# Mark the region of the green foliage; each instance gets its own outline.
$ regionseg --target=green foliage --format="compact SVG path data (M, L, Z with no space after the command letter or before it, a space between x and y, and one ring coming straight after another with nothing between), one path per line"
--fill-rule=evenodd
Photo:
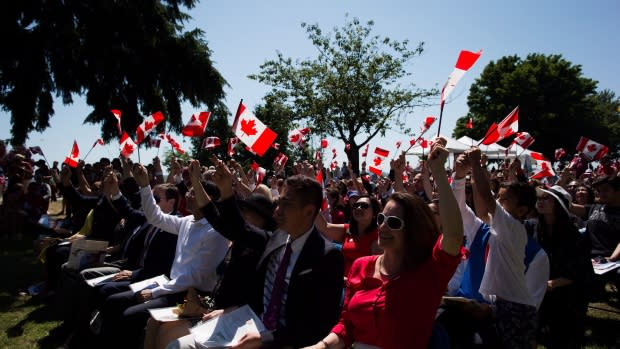
M405 132L411 132L404 127L403 118L414 107L426 103L427 98L437 94L436 90L417 89L411 82L411 74L405 68L414 58L423 52L423 43L419 43L414 49L410 49L408 39L401 42L371 34L374 23L370 21L363 25L356 17L340 28L334 28L332 33L324 34L317 24L311 25L302 23L310 40L318 52L317 58L294 61L278 52L276 60L270 60L261 65L261 72L249 77L273 87L266 97L292 109L291 120L296 126L310 126L314 135L330 135L350 144L349 161L357 169L359 149L377 135L384 135L387 128L396 127ZM362 134L366 137L355 139Z
M596 92L597 82L582 75L581 65L575 65L558 55L529 54L525 59L514 56L503 57L487 65L481 75L471 87L468 99L469 113L458 120L452 136L459 137L466 135L480 140L493 122L498 122L517 106L520 106L519 123L519 130L529 132L536 140L532 148L543 153L549 158L553 158L554 150L561 147L570 153L575 147L581 135L590 138L617 150L620 135L618 106L620 102L611 91ZM465 125L469 117L473 118L474 129L466 129ZM511 143L511 139L502 141L504 145Z
M196 0L130 1L69 1L51 2L38 0L25 2L3 2L0 6L0 29L4 36L11 38L0 59L0 106L11 114L13 144L22 144L32 130L43 131L49 126L49 119L54 114L53 95L61 96L64 104L71 104L73 94L86 95L87 103L94 108L84 122L101 124L103 138L107 141L117 136L116 121L109 110L118 109L122 111L122 127L131 134L144 117L161 110L166 117L167 125L160 125L158 129L179 130L182 125L180 104L187 101L196 107L205 103L211 109L221 106L226 82L212 65L209 48L200 30L183 31L183 24L189 17L180 7L193 8Z

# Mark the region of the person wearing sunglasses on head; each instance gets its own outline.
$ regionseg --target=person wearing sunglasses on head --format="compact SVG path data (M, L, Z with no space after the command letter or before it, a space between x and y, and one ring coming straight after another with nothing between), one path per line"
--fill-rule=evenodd
M441 141L434 145L429 157L428 165L436 175L436 181L440 195L443 232L439 229L428 206L419 198L407 193L397 192L390 196L382 212L377 215L377 223L379 231L379 245L384 251L382 255L362 257L355 261L348 276L345 300L339 323L334 327L329 335L310 348L349 348L354 342L356 348L426 348L430 338L436 311L448 282L461 259L461 249L463 234L463 227L459 209L445 174L444 163L449 153Z
M351 199L350 205L352 210L351 215L352 218L349 224L338 224L328 223L322 215L317 215L315 222L317 229L325 236L331 240L342 244L342 249L345 260L345 266L344 275L347 275L353 262L360 257L382 253L378 245L378 235L377 216L380 210L380 204L377 199L366 195L361 195Z

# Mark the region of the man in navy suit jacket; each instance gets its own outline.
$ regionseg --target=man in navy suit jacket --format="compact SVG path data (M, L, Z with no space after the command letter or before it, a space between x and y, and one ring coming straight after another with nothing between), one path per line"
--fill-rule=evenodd
M230 170L219 160L211 159L217 163L214 179L220 190L220 200L216 203L219 219L210 220L217 231L235 244L240 243L260 251L262 255L255 272L250 271L247 276L253 278L249 296L249 304L256 314L263 319L271 297L275 291L268 286L269 274L273 275L278 267L286 245L290 243L292 251L285 279L286 283L284 302L278 317L275 329L266 333L251 333L242 338L240 345L247 348L269 347L301 347L313 344L326 336L338 319L343 288L344 259L341 251L337 246L323 237L314 226L314 220L322 205L322 188L314 178L298 175L287 179L274 214L278 229L274 232L264 231L246 223L241 214L235 199ZM213 211L213 204L204 191L196 190L197 205L202 206L206 217ZM201 165L195 160L190 166L190 172L194 172ZM181 344L192 341L180 340Z

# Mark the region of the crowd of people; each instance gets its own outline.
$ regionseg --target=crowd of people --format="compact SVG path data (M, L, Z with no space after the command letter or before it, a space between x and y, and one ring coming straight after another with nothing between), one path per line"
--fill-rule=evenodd
M233 160L224 161L212 155L209 163L173 161L166 177L158 157L145 166L122 157L72 167L35 160L27 148L14 147L10 152L0 143L0 234L9 239L33 238L46 277L42 294L58 307L69 335L65 344L71 348L202 348L193 327L248 305L261 321L261 331L246 332L232 348L534 348L540 343L549 348L578 348L583 344L588 303L610 284L620 286L618 269L597 276L592 266L620 260L620 182L618 161L606 156L594 166L578 154L576 162L556 164L559 175L534 181L516 158L491 165L479 148L473 147L449 163L445 140L437 137L428 156L413 168L403 153L391 160L389 176L377 176L348 166L333 172L319 162L297 162L288 169L279 166L263 177ZM74 246L80 241L105 241L104 258L76 266L69 263ZM152 317L151 310L176 306L177 321L159 321ZM62 198L64 219L56 222L50 219L49 203ZM136 291L134 284L163 275L165 280Z

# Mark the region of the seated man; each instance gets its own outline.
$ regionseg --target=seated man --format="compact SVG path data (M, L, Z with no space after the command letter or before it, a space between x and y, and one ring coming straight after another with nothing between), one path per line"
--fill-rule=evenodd
M264 333L250 333L241 339L240 347L254 348L271 346L276 348L291 347L298 348L316 343L327 335L338 319L343 288L344 261L341 251L331 242L322 237L314 225L314 220L322 205L322 190L320 184L310 177L299 175L289 177L286 181L275 211L275 218L279 229L274 232L268 232L247 224L242 217L233 194L232 174L225 164L216 158L211 157L217 168L214 179L220 189L222 199L216 204L224 224L215 228L235 244L239 243L261 252L262 256L252 277L252 283L250 307L262 320L268 331ZM195 348L193 335L188 335L170 343L169 347ZM204 199L205 211L213 204L208 196L197 194L197 200ZM223 311L217 311L207 317L218 316Z
M134 173L136 182L140 187L141 202L145 217L150 224L167 232L178 235L175 257L170 273L170 281L151 289L145 289L135 294L131 290L109 296L101 308L102 323L101 336L110 346L133 348L138 346L139 340L150 314L148 309L172 306L183 302L186 291L191 287L204 292L211 292L217 281L216 269L223 259L227 251L228 241L214 230L210 223L203 216L195 201L194 188L190 189L186 195L188 209L192 210L193 215L182 217L162 213L160 208L156 205L149 183L149 177L145 168L139 164ZM201 183L211 195L218 196L217 188L213 184ZM116 341L116 338L122 338L121 342Z

